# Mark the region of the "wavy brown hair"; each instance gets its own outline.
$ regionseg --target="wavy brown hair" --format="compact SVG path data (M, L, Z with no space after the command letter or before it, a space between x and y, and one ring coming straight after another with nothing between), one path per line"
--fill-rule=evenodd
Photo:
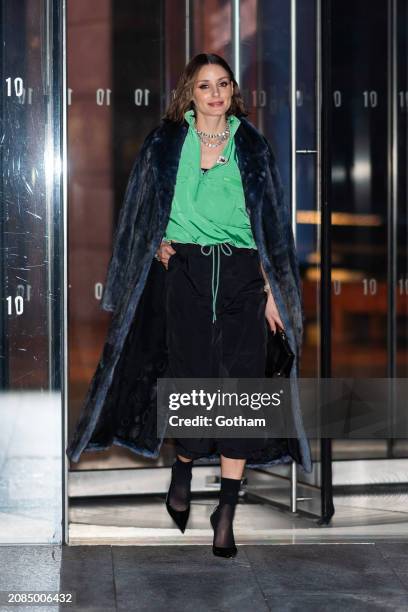
M184 121L184 113L191 109L195 110L195 105L191 98L192 98L195 80L198 73L202 66L213 64L220 65L228 74L233 84L233 93L230 107L226 112L226 117L233 114L237 116L246 116L249 114L246 110L244 102L242 98L238 84L235 79L233 72L228 64L223 58L216 54L200 53L191 59L185 67L178 81L173 98L162 118L163 119L181 123Z

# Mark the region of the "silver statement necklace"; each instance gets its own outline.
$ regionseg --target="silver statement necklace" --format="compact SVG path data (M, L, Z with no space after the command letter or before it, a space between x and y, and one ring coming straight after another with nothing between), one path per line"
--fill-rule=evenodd
M210 147L208 148L213 148L218 146L224 142L229 139L230 133L230 127L227 121L226 127L224 131L219 133L207 133L203 131L198 130L196 126L196 121L194 128L200 140L204 145ZM216 138L218 142L211 142L215 140Z

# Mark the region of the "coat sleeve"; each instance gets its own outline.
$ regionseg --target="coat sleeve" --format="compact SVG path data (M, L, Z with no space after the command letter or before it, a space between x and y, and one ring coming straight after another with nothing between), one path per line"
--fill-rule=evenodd
M292 226L291 219L291 213L288 201L285 194L283 185L273 149L268 140L264 137L268 150L268 161L274 189L276 194L279 217L284 233L287 250L287 254L294 285L295 285L298 298L298 305L300 312L300 320L297 321L297 334L299 349L299 358L301 354L303 334L303 329L305 318L304 306L302 292L299 264Z
M144 187L147 182L149 172L153 172L151 161L151 150L150 145L156 131L156 128L147 135L139 152L134 162L129 176L124 198L113 238L113 250L108 266L107 274L100 306L104 311L114 311L127 284L128 269L131 258L131 252L134 245L136 226L146 196Z

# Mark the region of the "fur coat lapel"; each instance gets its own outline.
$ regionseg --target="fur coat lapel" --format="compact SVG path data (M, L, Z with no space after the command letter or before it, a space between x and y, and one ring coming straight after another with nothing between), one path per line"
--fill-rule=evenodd
M125 446L137 453L154 458L159 455L164 433L157 439L156 424L156 404L157 378L163 376L166 366L165 320L163 295L164 291L165 269L154 257L164 235L170 214L181 150L189 127L186 121L180 124L164 120L146 138L131 171L113 242L113 250L100 307L113 313L103 352L89 387L78 422L67 451L71 460L78 461L82 451L103 450L114 444ZM293 420L296 428L297 440L272 439L263 453L246 462L248 466L262 466L297 460L304 471L311 472L310 447L303 428L297 385L303 328L303 313L298 266L289 213L274 155L269 143L249 121L240 116L241 123L234 137L238 165L241 173L246 205L254 238L290 343L296 356L290 377Z

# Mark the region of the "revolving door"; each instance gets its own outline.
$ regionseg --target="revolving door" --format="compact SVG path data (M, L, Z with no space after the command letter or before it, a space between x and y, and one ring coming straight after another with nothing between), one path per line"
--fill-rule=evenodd
M378 2L374 7L365 0L359 0L346 8L342 2L233 0L197 1L166 0L152 5L146 2L100 2L96 13L75 0L69 0L67 10L69 196L70 248L70 419L74 419L101 349L108 318L98 307L111 246L111 240L131 163L146 133L157 124L184 65L194 54L205 50L223 55L233 68L253 123L268 137L276 152L292 211L293 227L299 255L306 312L305 344L300 376L405 376L407 368L406 223L406 189L403 170L406 152L406 2ZM314 470L311 475L298 475L296 464L246 472L246 498L311 518L321 515L321 485L331 487L334 467L334 486L345 495L352 495L354 486L364 487L387 478L389 462L407 456L404 440L335 440L331 446L312 439ZM173 455L171 446L163 445L159 460L152 462L118 447L102 453L87 453L77 466L70 466L70 500L89 495L159 495L165 493ZM192 492L204 495L218 490L217 471L201 462ZM399 483L407 464L394 463ZM330 479L321 482L328 462Z
M408 0L356 0L352 5L335 0L225 0L95 1L1 0L2 76L0 160L2 201L0 223L2 319L0 329L0 510L3 516L0 543L33 542L146 541L146 537L165 543L175 538L162 507L174 451L166 444L157 461L146 460L119 446L103 452L85 453L78 464L69 465L64 451L99 357L111 315L99 308L114 233L131 165L147 132L156 125L169 100L181 69L196 52L208 51L222 54L233 67L252 120L274 146L291 211L300 264L306 318L301 377L344 377L407 377L407 47ZM241 512L249 505L258 518L258 532L249 534L242 514L240 539L244 542L280 540L287 526L289 541L305 528L316 540L325 536L313 528L322 511L321 492L328 501L334 492L336 512L331 523L338 537L402 530L406 515L407 443L402 439L311 440L314 470L305 477L295 464L262 470L247 470ZM207 507L218 491L219 469L201 462L194 477L194 514L190 541L208 542Z

